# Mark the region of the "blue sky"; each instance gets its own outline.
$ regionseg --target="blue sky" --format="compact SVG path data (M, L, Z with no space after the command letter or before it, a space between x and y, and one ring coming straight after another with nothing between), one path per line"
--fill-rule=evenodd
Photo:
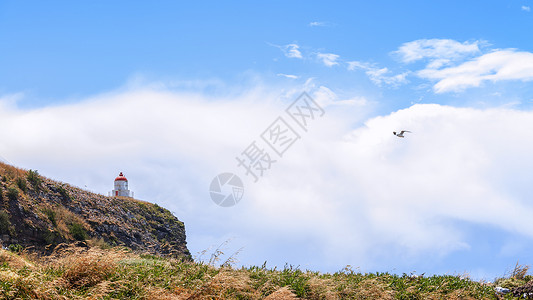
M97 1L84 5L62 2L24 4L13 1L3 1L1 10L2 58L1 82L4 94L25 91L42 101L53 102L60 98L73 98L116 88L132 76L139 73L152 79L182 78L187 79L224 78L230 83L243 81L243 72L250 71L257 72L270 81L279 73L293 73L303 77L316 77L321 81L335 83L344 89L369 89L360 72L348 72L342 67L324 68L312 56L317 53L335 53L343 59L370 62L399 71L404 67L391 59L390 53L406 42L420 39L443 38L463 41L482 40L496 48L515 48L527 51L531 46L525 29L532 26L531 14L520 7L528 7L527 1L456 2L444 1L423 1L403 3L392 1L375 3L353 2L310 3L306 1L271 1L262 4L245 2L228 4L198 1L186 4L172 1L153 3L115 1L111 4ZM304 61L286 59L279 50L268 45L285 45L296 43L306 57ZM387 91L371 89L375 94Z
M1 133L0 157L16 165L39 170L42 174L102 193L110 191L115 174L123 170L138 197L159 203L173 211L186 223L190 250L195 253L231 238L229 253L242 247L241 264L299 265L313 270L336 271L348 264L366 271L449 273L469 272L473 277L491 280L517 263L531 263L532 228L528 213L533 211L530 191L533 142L528 131L533 121L533 56L531 0L509 1L356 1L180 2L93 1L84 3L64 1L40 2L0 1L0 127L10 129ZM290 151L259 183L250 182L235 164L234 158L305 90L327 111ZM236 172L245 179L246 197L234 208L220 208L210 201L207 190L213 176L224 171ZM392 130L410 129L414 132L402 141L391 134Z

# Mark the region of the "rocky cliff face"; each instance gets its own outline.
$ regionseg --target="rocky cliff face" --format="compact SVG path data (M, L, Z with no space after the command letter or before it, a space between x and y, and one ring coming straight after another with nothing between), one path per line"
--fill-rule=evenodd
M26 247L32 246L38 250L45 251L60 243L89 239L96 243L113 246L125 246L137 251L160 255L190 258L190 254L187 248L184 224L167 210L155 204L129 198L109 197L85 191L67 184L44 178L34 171L25 171L0 162L0 240L4 247L11 244Z

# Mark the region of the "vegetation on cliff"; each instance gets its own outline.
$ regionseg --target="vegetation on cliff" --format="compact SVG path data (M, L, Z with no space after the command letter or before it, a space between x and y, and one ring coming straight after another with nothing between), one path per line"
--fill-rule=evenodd
M96 239L110 246L125 246L137 251L177 257L183 256L191 258L187 249L184 224L167 210L155 204L129 198L117 197L108 197L86 191L68 184L45 178L33 170L26 171L0 162L0 240L4 247L11 245L19 245L24 248L31 247L39 251L50 251L59 243Z

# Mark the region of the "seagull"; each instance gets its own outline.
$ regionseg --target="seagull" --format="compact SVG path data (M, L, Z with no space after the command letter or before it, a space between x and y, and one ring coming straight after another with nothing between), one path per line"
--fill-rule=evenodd
M403 138L404 138L404 133L409 132L410 134L410 131L404 130L403 130L399 133L394 132L392 133L398 137Z

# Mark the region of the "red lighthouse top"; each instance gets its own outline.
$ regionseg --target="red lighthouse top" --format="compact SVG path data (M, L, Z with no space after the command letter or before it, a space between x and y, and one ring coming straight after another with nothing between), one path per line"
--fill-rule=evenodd
M127 181L126 176L125 178L123 174L121 171L118 177L116 177L115 181Z

